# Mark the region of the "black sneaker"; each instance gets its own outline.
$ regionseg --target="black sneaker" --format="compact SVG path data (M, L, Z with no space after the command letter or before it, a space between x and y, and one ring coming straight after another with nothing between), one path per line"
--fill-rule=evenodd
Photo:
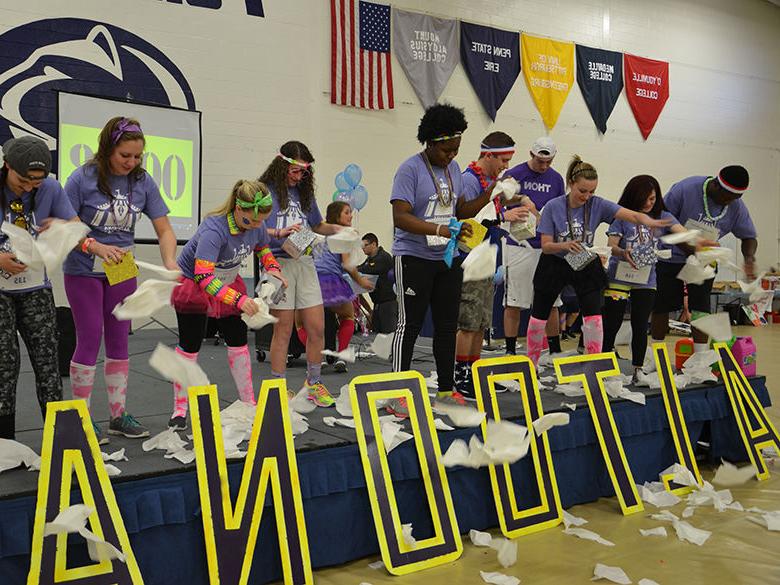
M144 426L131 415L125 412L120 416L110 420L108 433L112 435L122 435L128 438L141 438L148 437L150 433Z
M168 427L176 431L183 431L187 429L187 424L185 416L173 416L168 422Z

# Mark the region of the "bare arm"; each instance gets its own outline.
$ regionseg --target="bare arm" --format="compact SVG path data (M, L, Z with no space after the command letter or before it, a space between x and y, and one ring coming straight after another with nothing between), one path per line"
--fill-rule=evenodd
M323 221L316 225L311 228L312 231L320 235L327 236L333 235L342 230L342 226L327 223Z
M543 253L548 254L556 254L560 252L582 252L584 249L581 243L576 241L554 242L552 235L545 234L541 234L541 248Z
M178 270L178 266L176 262L176 238L167 215L152 220L153 226L158 238L161 258L165 267L170 270Z
M755 278L755 254L757 250L758 243L756 238L748 238L741 240L741 249L744 259L744 270L748 278L752 280Z

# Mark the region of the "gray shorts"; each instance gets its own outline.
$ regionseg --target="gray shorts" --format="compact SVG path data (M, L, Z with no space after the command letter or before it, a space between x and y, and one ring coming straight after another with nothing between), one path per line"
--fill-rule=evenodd
M284 276L288 282L288 287L284 296L279 303L269 305L271 309L290 310L308 308L323 304L319 281L313 260L310 256L304 256L298 259L284 258L277 258Z

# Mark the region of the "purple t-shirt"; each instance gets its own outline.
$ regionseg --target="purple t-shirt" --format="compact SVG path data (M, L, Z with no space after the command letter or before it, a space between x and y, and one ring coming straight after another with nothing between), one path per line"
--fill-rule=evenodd
M653 230L645 226L635 224L622 220L614 220L606 232L610 236L620 236L619 247L623 249L632 249L635 245L652 243L654 248L659 248L661 236L670 232L671 226L679 223L671 213L665 211L661 213L660 219L672 220L672 224L660 230ZM656 274L654 263L650 268L649 278L646 284L628 283L615 278L619 259L613 256L609 259L608 274L610 281L628 285L634 288L656 289Z
M689 219L694 220L717 229L719 233L719 239L732 232L739 239L755 238L757 233L745 203L740 198L727 206L724 215L716 220L724 211L724 207L715 203L712 199L708 198L709 217L705 214L703 194L704 183L709 177L699 176L692 176L674 184L664 198L664 202L667 209L684 226ZM672 249L672 258L666 261L674 263L685 263L686 255L676 246L664 246Z
M450 189L445 169L431 166L441 192L441 198L446 204L439 200L434 182L421 155L418 153L403 162L396 172L389 201L404 201L412 205L412 214L424 221L446 225L455 215L457 199L463 193L463 183L460 169L456 161L451 161L447 169L452 183L452 189ZM410 233L395 227L392 251L394 256L409 255L435 261L443 259L446 245L425 235Z
M341 254L333 253L328 247L326 242L321 245L316 247L313 255L316 270L318 274L328 274L340 277L345 271L343 267Z
M169 211L161 196L157 185L148 173L144 173L138 181L126 176L110 175L109 185L112 195L111 199L99 191L97 183L97 167L88 163L75 170L68 179L65 186L65 191L82 222L90 226L91 230L89 236L101 243L120 247L125 249L132 248L134 244L135 227L141 212L153 220L167 215ZM76 250L69 254L64 263L63 270L66 274L85 276L105 277L104 272L94 272L95 256Z
M621 208L615 203L593 195L584 206L570 209L572 230L570 230L567 216L567 196L559 197L547 202L541 214L541 219L537 231L541 234L552 235L554 243L573 240L582 241L586 207L590 208L588 214L589 218L588 227L584 241L585 245L592 246L595 230L602 223L612 223L616 214ZM567 252L563 251L556 254L561 257L566 256ZM572 237L570 231L574 232Z
M214 262L216 270L225 272L239 268L242 262L256 250L268 245L270 240L265 223L259 228L248 230L242 230L236 227L232 232L226 215L207 216L199 226L195 234L187 243L176 261L185 277L194 278L194 268L196 259Z
M539 211L552 199L565 194L565 188L562 176L550 166L544 173L538 173L530 169L526 161L507 171L503 177L513 177L520 184L521 194L526 195L531 199ZM525 241L533 248L541 248L541 242L539 234ZM507 245L520 245L511 238L507 238Z
M316 199L314 199L308 212L304 212L300 203L300 195L297 187L288 187L288 207L284 210L280 210L277 195L273 187L269 185L273 198L273 208L269 216L265 221L266 225L270 228L282 229L297 224L301 224L305 227L311 229L324 221L317 204ZM276 257L290 258L281 248L285 238L279 239L271 238L270 243L271 250Z
M25 192L19 199L7 186L3 186L6 205L5 214L0 216L0 226L5 221L12 223L21 214L27 219L28 231L35 237L43 221L48 218L56 218L67 220L74 218L76 214L68 198L60 185L55 179L46 178L37 189L34 199L35 209L31 208L33 204L33 192ZM12 275L0 269L0 290L9 293L18 293L27 292L44 288L52 288L44 269L43 274L31 272L29 269L16 275ZM0 253L7 253L13 251L6 235L0 231ZM23 206L23 212L19 215L10 208L10 203L20 199Z

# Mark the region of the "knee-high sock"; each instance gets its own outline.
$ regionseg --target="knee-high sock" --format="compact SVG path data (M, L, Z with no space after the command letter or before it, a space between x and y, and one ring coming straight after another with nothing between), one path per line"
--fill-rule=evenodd
M95 377L96 367L95 365L88 366L71 361L69 370L73 399L81 399L85 400L89 409L91 395Z
M179 382L174 382L173 387L174 398L172 419L174 417L186 417L188 409L188 388L184 387ZM175 349L176 353L185 359L193 362L197 362L198 352L191 353L183 351L178 345Z
M338 352L342 351L347 348L355 330L355 323L354 319L342 319L339 324L337 335L338 345Z
M582 329L584 341L585 353L588 354L600 353L602 351L603 337L603 323L601 315L583 316L583 325Z
M528 356L536 367L538 364L543 345L546 340L545 329L546 325L546 321L531 316L527 330L527 348Z
M301 327L296 329L296 331L298 338L304 347L306 346L307 342L307 333L304 327Z
M231 373L238 390L239 397L241 401L248 404L255 405L256 403L252 381L251 360L248 345L244 345L237 347L228 347L228 360Z
M129 359L123 359L119 360L106 357L104 367L104 376L108 397L111 419L116 418L121 416L125 410L126 394L127 390L129 367Z

